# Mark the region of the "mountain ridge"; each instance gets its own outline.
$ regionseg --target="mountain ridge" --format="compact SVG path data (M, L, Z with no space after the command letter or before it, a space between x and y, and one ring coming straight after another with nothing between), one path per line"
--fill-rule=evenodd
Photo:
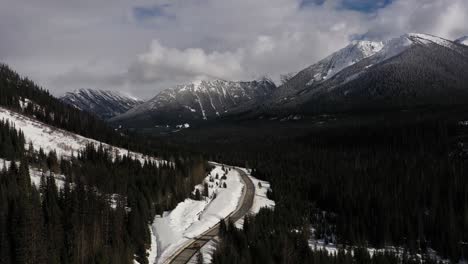
M269 95L272 90L276 89L276 85L270 80L264 78L260 80L250 81L224 81L226 80L197 81L192 83L180 85L163 90L151 99L140 105L133 108L126 112L111 119L110 121L115 124L119 124L123 123L136 125L155 126L176 125L184 123L199 122L215 119L227 113L232 109L247 102L260 100Z
M438 79L439 90L443 87L450 87L463 94L467 92L460 88L463 82L458 81L466 78L454 64L464 65L468 63L466 48L452 41L426 34L408 33L396 38L386 41L381 49L370 56L364 58L341 70L325 80L311 83L308 78L312 75L304 75L304 71L319 65L321 61L303 70L277 89L276 95L269 98L249 114L254 115L287 113L313 113L343 109L343 104L351 104L355 107L363 107L364 104L357 103L358 99L351 96L359 89L370 99L366 103L375 104L371 99L377 99L377 94L368 92L373 89L380 90L380 86L391 87L382 92L389 97L404 99L405 90L409 90L406 86L419 86L424 82L429 88L432 84L426 80ZM363 85L358 83L378 75L382 79L373 83L374 87L366 87L369 91L365 93ZM419 91L412 90L412 96L420 95L429 96L430 91L422 86ZM388 92L396 87L400 89L391 96ZM428 73L432 73L425 80L420 78ZM410 61L420 61L421 65L415 65ZM423 104L425 99L421 98L417 104ZM445 100L448 96L439 98L441 102ZM445 59L441 54L448 55ZM453 87L455 82L458 88ZM446 79L446 84L441 79ZM348 111L351 107L345 107ZM249 108L243 110L249 112ZM466 69L468 66L461 66ZM348 83L352 83L352 88ZM386 75L381 74L383 71Z
M268 80L249 82L236 82L220 80L194 82L190 84L180 85L164 90L150 100L110 120L113 124L128 125L135 127L144 123L145 127L164 126L176 126L181 124L239 116L258 117L264 115L280 115L313 114L330 111L346 111L361 108L372 107L378 109L392 106L401 108L432 104L463 103L468 96L468 90L463 88L463 83L467 81L461 69L468 68L467 48L459 43L462 39L452 41L428 34L408 33L383 42L363 40L355 41L317 62L305 68L278 87Z
M78 109L86 111L94 114L105 120L125 112L143 102L143 101L135 97L130 96L120 92L106 90L88 89L81 88L67 93L59 98L63 102L72 106Z

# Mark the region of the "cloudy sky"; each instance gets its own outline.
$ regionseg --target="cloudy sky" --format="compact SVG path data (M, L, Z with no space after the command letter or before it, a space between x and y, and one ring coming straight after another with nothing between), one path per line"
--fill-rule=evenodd
M154 96L158 91L176 84L190 82L194 80L217 78L233 80L247 80L268 76L276 80L280 74L295 72L319 60L356 39L387 39L409 32L426 33L452 39L468 34L468 1L464 0L82 0L78 1L56 0L0 0L0 61L9 64L21 74L26 75L56 95L78 88L89 88L119 90L144 98Z

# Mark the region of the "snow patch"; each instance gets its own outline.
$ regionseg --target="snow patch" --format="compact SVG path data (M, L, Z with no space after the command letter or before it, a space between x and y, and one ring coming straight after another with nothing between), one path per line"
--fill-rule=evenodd
M244 168L236 167L237 169L242 170L249 175L249 177L252 181L255 187L255 194L253 204L249 214L253 215L257 214L261 208L274 208L275 202L267 198L267 193L271 188L270 183L266 181L262 181L255 178L250 175L251 171ZM215 250L216 250L216 246L219 240L219 237L215 237L215 239L209 242L203 246L200 250L203 256L203 260L205 264L210 264L212 261L212 256ZM236 222L234 224L237 228L242 229L244 221L244 216ZM197 255L194 255L189 263L196 263Z
M222 219L226 218L230 214L235 211L242 195L243 184L239 174L236 170L229 170L226 175L226 179L221 179L225 174L221 165L216 165L204 181L208 186L208 196L200 201L188 199L178 204L176 208L170 212L166 212L161 216L156 216L152 225L152 229L156 237L158 251L156 261L151 263L162 263L192 238L196 237L215 225ZM202 190L204 185L198 185L195 189ZM226 182L226 188L221 187ZM218 179L215 178L218 174Z
M180 128L178 129L185 128L190 128L190 124L186 123L185 124L181 124L176 126L176 128Z

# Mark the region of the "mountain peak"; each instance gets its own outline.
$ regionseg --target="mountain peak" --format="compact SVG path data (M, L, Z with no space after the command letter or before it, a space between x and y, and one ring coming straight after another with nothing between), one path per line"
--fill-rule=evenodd
M343 69L352 65L379 52L384 46L384 42L379 42L364 40L354 41L344 48L334 53L320 62L329 65L326 68L326 72L322 73L321 76L323 80L328 79L332 77Z
M389 40L384 43L384 46L380 52L375 56L379 56L380 61L385 60L400 54L404 51L411 47L415 45L422 45L426 46L433 45L437 45L446 48L453 49L455 45L450 41L442 38L427 34L417 33L408 33Z
M468 36L464 36L462 37L461 37L454 41L457 43L468 46Z
M104 119L107 119L127 111L137 105L142 103L142 101L132 96L127 95L121 92L115 91L81 88L67 93L59 98L61 101L73 106L78 109L90 112Z
M350 43L350 44L327 57L312 65L300 72L297 76L296 81L302 83L302 81L307 80L307 86L312 85L327 80L331 78L342 70L352 65L381 51L384 46L383 42L364 40L357 40ZM281 92L277 95L282 97L287 93Z
M121 115L117 116L110 121L114 122L121 122L137 126L146 125L173 125L190 122L194 122L216 118L245 103L256 101L269 95L276 87L274 83L265 78L260 80L243 82L237 81L215 80L200 80L166 89L157 94L154 98L136 107Z

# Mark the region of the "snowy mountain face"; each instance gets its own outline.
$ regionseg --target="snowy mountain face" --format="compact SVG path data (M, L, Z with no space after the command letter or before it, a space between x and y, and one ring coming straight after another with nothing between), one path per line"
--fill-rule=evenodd
M406 105L431 103L463 101L468 95L468 90L465 84L468 80L464 71L468 66L468 49L454 42L430 35L410 33L382 43L374 42L354 43L300 72L285 84L279 87L273 96L263 103L260 111L268 113L275 113L288 111L303 112L332 111L345 108L348 110L354 107L362 107L368 104L387 105L382 100L393 105L395 100Z
M355 41L344 48L334 53L317 63L312 65L301 71L278 89L272 97L276 100L281 100L303 89L308 86L313 86L330 79L345 68L350 66L381 51L384 45L382 42L362 41Z
M110 120L116 124L131 124L131 126L142 126L149 127L180 124L213 119L217 118L227 113L233 108L248 102L256 101L260 101L271 93L276 87L274 83L266 79L248 82L237 82L220 80L206 81L199 81L191 84L181 85L163 91L150 100Z
M339 51L331 55L318 63L313 65L306 69L313 77L307 85L311 85L315 82L318 82L329 79L345 68L350 66L381 51L384 46L382 42L358 41L351 44Z
M118 92L88 89L80 89L67 93L59 99L63 102L73 106L78 109L92 113L105 120L125 112L134 107L142 103L142 101L138 99Z
M468 36L463 36L465 37L462 37L456 40L455 42L461 44L468 46Z

